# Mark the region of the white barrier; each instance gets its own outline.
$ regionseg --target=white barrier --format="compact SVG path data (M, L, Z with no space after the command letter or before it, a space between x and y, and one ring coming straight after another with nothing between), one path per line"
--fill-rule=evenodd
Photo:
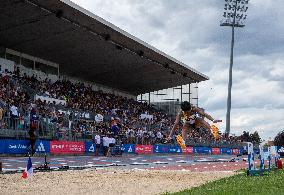
M275 151L275 146L269 146L267 152L264 152L263 148L264 146L265 145L261 143L259 146L259 155L260 165L259 169L256 169L254 163L255 158L254 157L255 154L253 148L253 144L249 142L248 143L248 164L247 175L263 175L263 172L266 171L271 171L272 167L272 160L274 156L275 168L278 168L278 163L277 165L278 159L278 155ZM265 159L269 160L268 161L268 169L265 169Z

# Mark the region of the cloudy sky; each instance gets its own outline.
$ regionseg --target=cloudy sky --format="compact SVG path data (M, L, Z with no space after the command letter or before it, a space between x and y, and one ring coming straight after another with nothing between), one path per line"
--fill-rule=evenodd
M224 5L224 0L95 0L72 0L77 4L110 22L124 30L184 63L209 76L210 80L199 84L199 105L203 107L216 118L225 120L226 116L227 89L231 30L227 27L219 27L222 17ZM283 16L284 0L250 0L246 28L236 29L233 77L232 104L231 121L231 133L240 134L243 130L252 131L257 130L264 139L275 136L279 131L284 129L284 21ZM225 127L225 122L219 125L222 131Z

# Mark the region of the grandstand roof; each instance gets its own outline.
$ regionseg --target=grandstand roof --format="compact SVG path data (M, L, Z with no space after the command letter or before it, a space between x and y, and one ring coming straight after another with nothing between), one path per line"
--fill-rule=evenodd
M24 53L54 62L60 64L60 74L76 77L97 83L127 92L134 95L200 81L208 80L207 76L189 67L119 28L68 0L2 0L0 8L0 45Z

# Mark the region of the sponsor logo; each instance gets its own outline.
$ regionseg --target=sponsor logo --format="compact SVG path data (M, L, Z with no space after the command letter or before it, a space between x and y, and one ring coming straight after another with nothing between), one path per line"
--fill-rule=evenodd
M284 153L284 147L280 147L282 148L278 149L279 154L280 153Z
M128 150L128 154L129 153L133 152L133 150L131 146L130 146Z
M137 145L136 150L139 151L144 151L144 147L138 147Z
M63 149L64 147L63 143L62 145L58 145L54 144L52 146L53 149Z
M95 148L93 144L92 144L89 149L89 152L94 152L95 150Z
M159 152L159 146L156 146L155 151L158 152Z
M40 143L36 150L38 152L45 152L45 150L44 146L42 142L40 142Z
M80 153L85 152L85 146L83 142L75 142L57 141L53 141L49 143L51 144L50 145L51 153Z
M10 143L9 148L10 149L25 149L28 147L25 145L21 144L15 145L11 145Z

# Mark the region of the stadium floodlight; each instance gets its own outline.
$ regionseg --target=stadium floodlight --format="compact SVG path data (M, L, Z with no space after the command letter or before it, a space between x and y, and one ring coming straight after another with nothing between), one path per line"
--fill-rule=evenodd
M223 19L221 22L220 26L228 26L232 28L231 46L230 61L229 73L228 92L227 103L226 124L226 128L225 132L228 136L230 132L230 121L231 103L231 99L232 79L233 57L234 45L234 35L235 27L244 27L244 21L246 20L247 16L246 11L247 13L249 0L225 0L225 4L224 8Z
M244 21L246 20L247 16L246 11L247 13L248 7L248 1L250 0L225 0L225 4L224 8L223 19L220 24L221 26L225 26L244 27Z

